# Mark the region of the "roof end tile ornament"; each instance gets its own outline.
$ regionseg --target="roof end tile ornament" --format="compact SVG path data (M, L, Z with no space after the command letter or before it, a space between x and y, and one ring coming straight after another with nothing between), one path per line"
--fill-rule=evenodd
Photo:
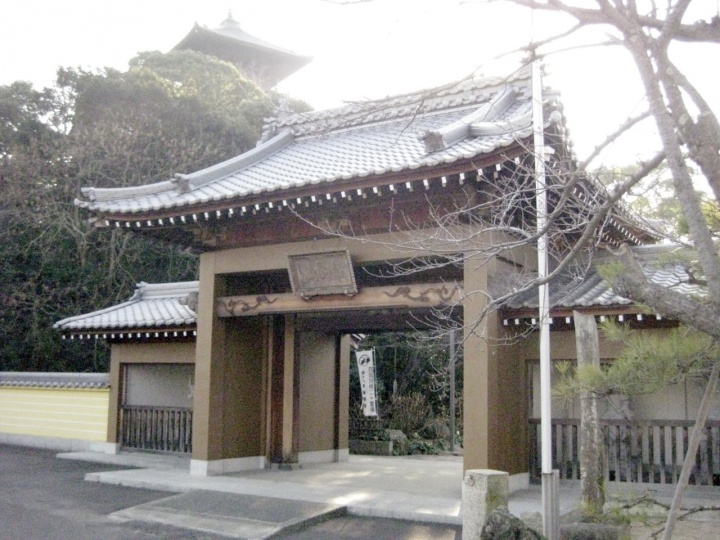
M103 202L139 196L146 196L159 194L171 190L173 186L171 181L163 181L147 185L110 188L85 187L81 188L81 194L88 200L76 200L75 205L82 207L86 207L95 202Z
M192 187L189 180L186 175L181 174L177 172L174 176L173 183L177 185L178 191L181 194L187 193L191 191Z
M471 125L478 122L486 122L496 119L504 113L516 100L515 90L507 84L489 101L475 111L457 121L438 129L419 134L418 139L425 143L426 152L430 153L445 150L470 135Z
M474 137L496 136L511 133L524 134L523 132L532 127L532 110L528 109L522 113L510 118L497 121L483 121L472 124L469 129L469 134ZM554 124L559 124L562 119L561 113L555 109L545 120L545 127Z

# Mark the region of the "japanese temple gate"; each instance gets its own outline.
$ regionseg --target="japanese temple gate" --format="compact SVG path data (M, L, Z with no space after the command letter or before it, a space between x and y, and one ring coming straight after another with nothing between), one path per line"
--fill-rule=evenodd
M386 271L396 262L438 256L438 250L422 248L418 238L438 239L452 231L438 229L435 219L491 192L495 183L522 171L521 158L528 156L532 131L529 73L523 70L506 79L467 81L456 86L327 111L284 115L268 122L257 148L210 168L146 186L122 188L85 188L78 205L87 209L98 227L113 227L155 237L200 253L191 470L200 475L278 464L346 459L348 448L348 373L351 332L409 329L436 307L443 307L464 325L464 468L488 468L523 474L528 468L527 361L534 353L530 342L507 348L496 341L504 332L497 314L492 311L476 326L486 305L488 286L494 275L533 271L536 258L532 247L517 247L492 258L458 258L455 264L430 266L426 271L396 275ZM335 271L325 272L317 259L320 290L302 291L303 282L312 275L293 276L292 256L324 258L328 253L343 253L355 283L332 283ZM441 256L478 253L482 243L496 241L479 220L458 224L462 233L445 244ZM551 160L567 159L561 116L555 109L556 97L551 93L542 98L548 110L547 143L556 149ZM617 217L604 230L608 242L643 243L642 231Z
M328 239L269 246L243 248L203 254L201 263L196 362L193 459L210 462L240 457L250 459L266 455L273 462L293 462L306 459L341 459L347 451L348 384L350 345L347 335L353 331L408 329L421 318L417 314L438 306L458 302L461 293L451 283L413 283L391 286L362 287L356 296L317 296L305 300L290 293L269 293L264 289L253 289L256 276L286 273L288 254L321 253L345 247L356 267L397 258L398 254L376 244L348 240ZM516 370L501 369L482 336L468 333L465 349L465 464L475 468L494 466L516 471L526 470L527 458L500 450L506 446L502 439L526 431L526 402L517 392L498 392L501 382L511 385ZM461 282L483 291L489 273L501 262L464 271ZM466 318L484 309L484 295L474 295L473 301L466 300L462 308ZM489 416L494 410L515 411L514 421L496 425Z

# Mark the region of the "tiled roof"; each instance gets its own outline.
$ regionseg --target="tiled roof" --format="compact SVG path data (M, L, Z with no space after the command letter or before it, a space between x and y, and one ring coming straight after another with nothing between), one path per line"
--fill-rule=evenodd
M200 28L209 32L223 36L245 44L252 45L256 47L305 59L309 61L310 57L303 57L289 50L277 46L261 39L243 30L238 22L230 14L221 24L220 27L212 29L205 29L197 25L196 28Z
M320 190L332 183L331 189L340 189L353 181L376 175L390 175L454 162L492 153L515 144L532 134L530 83L529 72L521 71L509 79L473 80L439 89L366 103L358 103L334 110L285 115L269 121L265 127L263 139L255 149L209 168L190 174L178 174L172 179L146 186L104 189L90 187L82 190L85 199L75 203L98 214L127 215L149 212L187 212L188 207L219 202L240 205L244 199L260 196L273 200L279 192L292 195L292 189L315 186ZM561 115L557 112L548 116L547 122L558 122ZM546 93L546 103L555 100L554 94Z
M311 57L298 54L292 51L285 49L261 39L243 30L238 22L230 15L216 28L207 28L196 23L188 35L176 45L173 49L194 49L201 45L198 41L209 37L220 41L222 49L213 49L221 57L226 56L231 59L234 51L251 50L260 51L270 55L266 62L273 58L277 61L281 60L297 64L291 72L311 61ZM258 57L254 56L252 60L259 61Z
M83 373L50 373L28 372L0 372L0 387L23 388L73 388L84 389L109 388L109 374Z
M53 328L66 332L86 332L136 330L181 327L185 328L194 326L196 322L195 304L199 286L197 281L159 284L139 283L133 296L126 302L101 310L64 319L55 323Z
M552 309L574 309L590 307L603 307L626 306L634 303L629 299L616 295L594 266L583 277L573 276L564 276L550 283L550 305ZM673 262L663 262L663 258L675 250L677 246L660 246L637 246L632 248L645 274L651 283L663 286L688 295L703 295L704 291L701 286L691 283L690 277L684 265ZM505 304L506 309L538 308L538 294L536 288L514 297ZM595 266L608 260L602 255L595 259Z

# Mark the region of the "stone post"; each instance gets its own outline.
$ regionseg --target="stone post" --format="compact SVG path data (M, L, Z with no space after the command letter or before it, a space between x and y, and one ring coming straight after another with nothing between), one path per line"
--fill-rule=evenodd
M479 540L487 516L495 509L502 506L507 507L509 490L509 476L507 472L485 469L472 469L465 472L462 489L462 513L463 521L462 540Z

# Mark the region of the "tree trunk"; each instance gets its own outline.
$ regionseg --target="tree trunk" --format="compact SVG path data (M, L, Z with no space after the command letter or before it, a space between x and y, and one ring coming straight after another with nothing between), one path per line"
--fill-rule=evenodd
M664 530L663 540L671 540L672 534L683 497L687 487L691 470L694 466L697 452L702 433L704 430L711 403L714 397L720 371L720 360L713 365L713 367L698 412L696 421L692 431L684 461Z
M583 520L591 519L602 514L604 503L603 447L596 399L592 392L583 392L580 397L580 430L579 434L580 452L581 487L581 511ZM580 313L573 312L577 353L578 370L585 366L600 366L598 333L594 316Z

